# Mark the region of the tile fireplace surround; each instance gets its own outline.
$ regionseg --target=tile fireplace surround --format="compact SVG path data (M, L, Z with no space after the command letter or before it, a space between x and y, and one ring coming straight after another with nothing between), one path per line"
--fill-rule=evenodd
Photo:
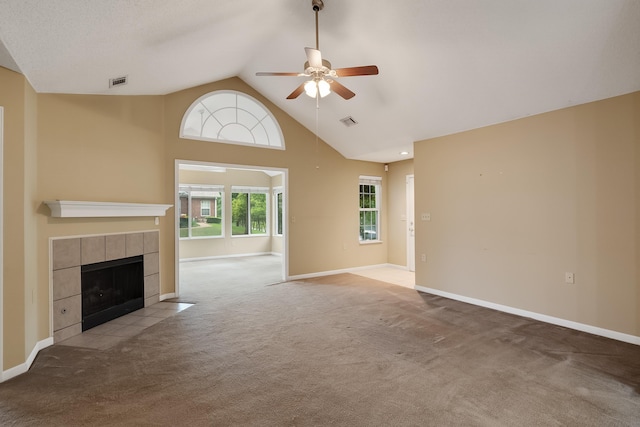
M86 237L56 238L51 240L51 254L52 260L51 267L53 306L53 322L54 342L58 342L82 333L81 265L126 258L143 254L144 286L144 292L145 308L159 301L159 231L153 231L103 235Z

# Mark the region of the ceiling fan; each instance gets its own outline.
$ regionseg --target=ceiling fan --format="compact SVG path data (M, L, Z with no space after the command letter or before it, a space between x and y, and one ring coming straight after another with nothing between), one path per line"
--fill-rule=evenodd
M286 98L288 99L294 99L304 92L309 96L313 98L326 96L333 91L345 99L351 99L356 94L335 80L340 77L346 77L378 74L378 67L373 65L332 69L329 61L322 59L320 49L319 51L318 12L323 9L324 5L322 0L312 0L312 7L315 13L316 35L316 49L306 47L305 49L307 60L304 65L304 72L300 73L292 72L257 72L256 76L302 76L311 78L299 86Z

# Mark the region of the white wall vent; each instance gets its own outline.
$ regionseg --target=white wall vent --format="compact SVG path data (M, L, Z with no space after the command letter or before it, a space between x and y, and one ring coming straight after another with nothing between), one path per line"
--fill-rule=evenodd
M127 84L128 77L126 76L121 76L123 77L118 77L110 79L109 80L109 88L125 85Z
M349 116L339 120L345 125L345 126L350 127L355 125L359 123L353 118L354 117Z

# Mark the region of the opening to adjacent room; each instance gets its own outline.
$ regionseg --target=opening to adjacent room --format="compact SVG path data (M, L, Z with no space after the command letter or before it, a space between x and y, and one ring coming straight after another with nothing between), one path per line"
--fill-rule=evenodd
M287 170L283 169L186 161L177 160L176 165L175 205L176 243L176 296L182 297L192 295L205 287L210 288L223 281L237 281L240 287L244 281L264 281L265 285L286 280L288 270L286 217L287 203Z

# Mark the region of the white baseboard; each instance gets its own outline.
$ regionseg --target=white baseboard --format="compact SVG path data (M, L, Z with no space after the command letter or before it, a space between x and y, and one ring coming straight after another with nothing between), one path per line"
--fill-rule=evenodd
M176 294L174 293L168 293L166 294L161 294L159 297L159 301L163 301L169 299L176 298Z
M309 278L313 278L331 275L349 273L364 270L376 268L389 267L394 265L388 264L378 264L376 265L369 265L365 266L334 270L319 272L304 274L299 275L289 276L287 280L297 280Z
M512 307L477 299L459 295L439 290L416 285L415 289L419 291L467 303L492 309L560 326L616 340L636 345L640 345L640 337L572 321Z
M261 252L259 253L252 253L234 254L215 256L201 257L180 259L179 262L191 262L211 260L232 258L245 257L261 256L272 255L283 255L279 253L269 252Z
M28 371L36 357L39 351L54 344L54 340L52 336L36 343L31 353L25 362L21 364L2 372L0 382L3 382L24 373Z

